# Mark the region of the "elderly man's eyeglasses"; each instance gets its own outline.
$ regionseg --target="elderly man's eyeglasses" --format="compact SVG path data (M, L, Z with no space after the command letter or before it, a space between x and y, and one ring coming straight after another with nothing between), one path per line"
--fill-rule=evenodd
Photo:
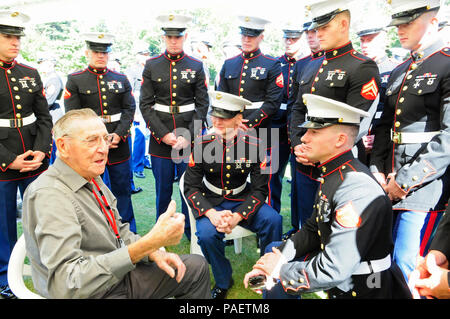
M114 138L113 134L107 134L103 136L96 135L90 136L84 139L81 139L77 137L73 137L66 135L66 137L78 139L80 141L84 143L89 147L95 147L101 144L102 139L108 147L112 144Z

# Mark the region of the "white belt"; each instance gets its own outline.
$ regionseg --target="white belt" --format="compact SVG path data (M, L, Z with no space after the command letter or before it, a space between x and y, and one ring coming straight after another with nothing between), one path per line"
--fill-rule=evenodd
M15 128L25 126L34 123L36 120L36 118L34 114L31 114L31 115L24 118L10 119L0 119L0 127L13 128Z
M120 113L112 115L101 115L101 117L104 123L108 123L120 121L121 117L122 114Z
M286 103L282 103L280 106L280 110L287 110L287 104Z
M237 188L228 190L225 190L221 188L219 188L213 185L209 182L208 182L206 178L203 178L203 181L205 185L209 190L218 195L224 196L229 194L236 195L243 191L245 188L247 184L247 182Z
M352 275L362 275L374 273L381 272L390 268L391 264L391 256L389 253L386 257L381 259L362 262L360 264L356 270Z
M158 104L156 104L152 107L157 111L173 114L187 112L195 110L195 104L193 103L191 104L179 106L173 106Z
M394 143L399 144L408 144L423 143L427 143L435 136L441 133L439 132L441 131L425 132L393 132L391 129L391 138Z
M262 105L264 102L265 101L262 101L258 102L252 102L252 104L250 105L246 105L245 107L246 111L248 109L259 109Z

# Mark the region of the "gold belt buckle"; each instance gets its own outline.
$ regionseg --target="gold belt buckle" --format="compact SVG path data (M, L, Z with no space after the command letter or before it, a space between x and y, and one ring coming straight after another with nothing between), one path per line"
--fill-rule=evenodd
M172 105L171 110L170 108L170 113L173 114L178 114L180 109L179 110L179 106L177 105Z
M23 119L21 118L18 118L14 119L10 119L10 127L13 128L18 128L23 127Z
M392 141L397 144L401 144L402 143L402 139L401 136L402 136L401 132L393 132Z
M104 115L100 116L102 117L104 123L111 123L111 116L109 115Z

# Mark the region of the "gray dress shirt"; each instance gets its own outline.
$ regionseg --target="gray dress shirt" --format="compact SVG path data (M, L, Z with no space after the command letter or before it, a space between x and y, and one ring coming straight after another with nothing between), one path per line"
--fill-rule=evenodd
M96 187L81 176L58 157L54 164L28 187L25 193L23 207L23 227L27 252L31 262L33 283L38 293L47 298L90 298L101 297L111 288L122 280L126 274L136 268L131 260L126 246L121 246L92 192ZM129 230L129 225L120 221L120 216L116 208L116 199L98 176L95 180L104 194L114 213L119 233L126 245L136 241L140 237Z

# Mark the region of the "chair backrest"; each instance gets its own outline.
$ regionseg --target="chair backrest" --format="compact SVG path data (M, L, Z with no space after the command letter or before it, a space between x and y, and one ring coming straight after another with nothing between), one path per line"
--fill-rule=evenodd
M22 299L44 299L43 297L33 292L27 288L24 282L23 275L24 267L24 263L26 256L25 239L23 233L19 238L15 245L11 254L8 266L8 283L11 290L17 298Z

